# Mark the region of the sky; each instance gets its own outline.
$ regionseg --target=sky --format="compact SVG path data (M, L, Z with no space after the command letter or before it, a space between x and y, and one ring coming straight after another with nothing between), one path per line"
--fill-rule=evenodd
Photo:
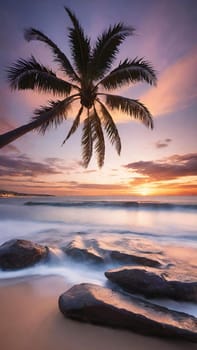
M116 92L130 98L137 98L147 106L153 115L154 129L152 130L124 115L116 113L115 118L122 142L121 156L117 155L115 149L106 141L105 165L99 170L94 156L87 169L82 168L81 155L81 128L62 146L63 141L72 123L76 111L71 111L68 119L56 129L51 129L44 136L35 132L29 133L0 150L0 189L31 193L45 193L57 195L103 195L107 196L120 195L160 196L164 195L197 195L197 76L196 72L197 62L197 0L140 0L136 1L126 0L100 0L99 2L91 0L47 0L43 1L15 0L6 0L0 6L0 93L1 97L0 112L0 134L31 121L35 108L46 104L50 96L30 91L11 91L8 83L6 69L20 58L27 58L33 55L43 64L49 66L59 74L57 65L53 62L50 50L41 42L26 42L23 34L25 28L33 27L40 30L57 43L60 49L70 58L70 54L67 36L70 22L63 6L71 8L75 13L86 33L90 36L93 44L99 34L113 24L123 22L136 28L136 34L126 39L120 48L120 52L114 66L126 58L142 57L151 62L158 74L158 85L154 87L141 83L122 89Z

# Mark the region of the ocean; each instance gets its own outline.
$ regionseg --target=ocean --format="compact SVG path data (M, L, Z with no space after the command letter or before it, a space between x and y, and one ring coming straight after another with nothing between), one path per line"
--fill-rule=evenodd
M179 268L176 273L178 279L182 272L187 274L188 280L197 280L197 197L164 197L160 198L136 197L83 197L28 197L18 198L0 198L0 244L13 238L25 239L49 246L53 254L51 261L47 263L23 270L6 272L0 270L0 279L3 280L32 275L61 275L71 284L85 282L91 282L103 285L107 282L103 272L118 265L108 260L105 265L99 266L85 262L76 262L71 259L67 259L61 249L74 240L85 246L87 243L106 250L114 250L128 253L132 251L162 260L162 264L176 264ZM168 301L173 308L183 310L187 309L192 314L197 315L197 307L190 303L179 303ZM165 300L157 302L165 304Z

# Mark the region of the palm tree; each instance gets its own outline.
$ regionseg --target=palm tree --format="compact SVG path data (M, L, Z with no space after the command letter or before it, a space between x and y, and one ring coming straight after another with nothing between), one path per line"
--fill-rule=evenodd
M8 69L8 80L12 89L24 90L29 89L48 92L61 96L62 100L49 101L48 105L35 110L31 122L4 134L0 135L0 148L29 132L35 129L44 134L46 130L53 126L58 127L67 117L71 106L76 101L80 102L80 107L74 119L72 126L63 143L76 131L81 121L83 122L82 137L81 141L83 165L88 166L94 149L96 154L99 167L103 166L105 153L105 143L103 129L112 144L120 155L121 149L121 140L116 126L110 113L115 110L123 112L140 121L148 127L153 128L152 116L147 108L138 100L108 93L108 91L137 82L145 82L151 85L156 85L156 74L151 64L142 58L126 59L112 70L112 66L119 50L119 46L126 38L134 33L134 28L120 23L111 26L98 37L93 48L90 44L90 38L86 36L76 16L69 8L64 7L71 21L72 27L68 28L68 36L71 53L74 64L72 65L68 58L57 46L53 41L40 31L33 28L25 30L25 37L26 41L36 40L45 43L52 51L55 60L66 77L66 81L58 76L50 69L41 64L32 56L28 60L20 59Z

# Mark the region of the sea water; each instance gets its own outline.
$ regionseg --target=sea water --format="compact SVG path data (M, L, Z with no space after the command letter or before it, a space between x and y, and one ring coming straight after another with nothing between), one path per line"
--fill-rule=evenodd
M160 242L197 247L197 197L163 198L159 200L154 199L150 200L134 200L117 197L112 199L100 198L96 197L92 198L82 197L40 197L28 198L0 198L0 243L12 238L24 238L42 242L46 244L50 242L61 244L71 240L76 233L87 234L92 233L98 238L101 233L108 235L112 233L123 235L126 234L143 236Z
M137 241L140 246L147 251L154 246L158 249L167 246L173 247L174 251L179 248L183 248L185 253L192 248L193 252L197 251L197 197L169 197L155 198L118 197L24 197L22 198L0 198L0 245L9 239L17 238L31 240L38 243L50 246L53 252L53 259L47 264L41 264L34 267L18 271L0 272L0 278L5 279L33 275L59 275L64 277L71 285L76 283L89 282L104 285L106 281L103 271L114 266L113 264L100 267L86 263L78 263L66 258L61 249L74 239L79 239L83 240L90 239L101 242L107 247L122 251L130 244ZM171 302L171 307L185 310L185 303ZM197 315L197 308L192 304L186 303L189 312ZM195 267L195 254L193 254L192 266Z

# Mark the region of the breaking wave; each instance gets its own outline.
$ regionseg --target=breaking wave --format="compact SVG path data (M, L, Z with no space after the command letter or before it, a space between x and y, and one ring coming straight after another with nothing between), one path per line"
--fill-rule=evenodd
M29 201L24 203L24 205L29 206L43 206L58 207L62 207L69 208L67 207L92 208L101 208L124 209L137 209L137 208L141 209L164 210L182 209L183 210L197 210L197 204L191 204L181 203L181 204L161 202L155 202L133 201L69 201L61 202L33 201Z

